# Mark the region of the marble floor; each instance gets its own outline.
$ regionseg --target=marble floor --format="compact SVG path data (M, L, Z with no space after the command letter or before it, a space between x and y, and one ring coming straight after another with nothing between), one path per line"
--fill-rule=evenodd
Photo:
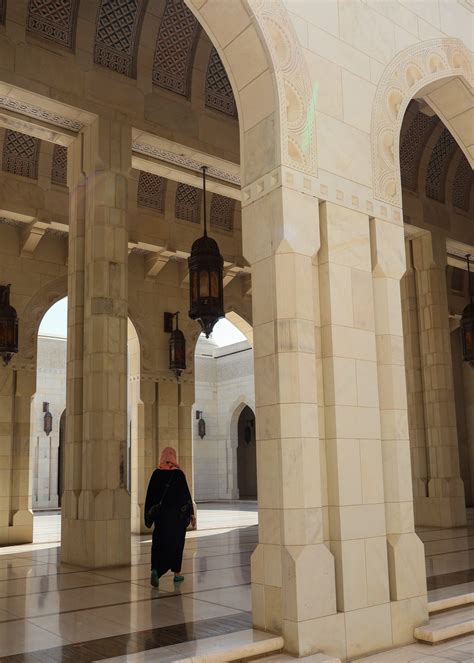
M2 663L91 662L117 657L117 661L173 660L173 648L198 647L200 641L208 638L227 639L246 634L251 625L250 610L250 556L257 542L257 513L255 502L199 504L199 531L190 533L187 538L183 568L186 578L184 584L174 587L171 576L163 578L158 591L149 586L149 554L151 541L149 536L132 536L132 567L91 571L59 563L59 514L45 513L35 515L34 544L0 549L0 659ZM437 598L448 592L472 591L474 515L471 511L468 527L449 530L422 529L419 534L425 543L427 571L431 597ZM434 647L418 644L363 660L372 663L391 662L441 663L445 661L474 661L474 638L462 638L450 643Z

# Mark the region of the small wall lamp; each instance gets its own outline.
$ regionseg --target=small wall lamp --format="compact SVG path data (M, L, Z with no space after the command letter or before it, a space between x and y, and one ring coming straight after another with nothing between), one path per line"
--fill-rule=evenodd
M203 439L206 434L206 423L202 416L203 415L203 411L196 410L196 418L198 421L198 433L201 439Z
M164 330L166 333L170 333L169 346L169 369L175 373L177 380L179 380L182 371L186 369L186 341L183 332L179 329L178 320L179 312L172 313L166 312L164 314ZM173 330L173 321L176 320L176 326Z

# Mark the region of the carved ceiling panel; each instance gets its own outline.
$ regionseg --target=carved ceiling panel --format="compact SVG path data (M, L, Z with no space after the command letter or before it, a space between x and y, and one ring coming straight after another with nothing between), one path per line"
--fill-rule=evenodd
M37 138L15 131L7 130L5 134L3 153L2 168L4 171L30 178L35 179L37 178L39 151L41 141Z
M213 194L211 203L210 218L211 226L228 231L233 231L233 221L235 205L235 200L218 194Z
M436 116L430 117L419 111L411 122L405 134L400 147L400 162L402 186L411 191L415 191L417 187L418 177L418 171L421 157L427 141L438 121Z
M454 206L465 211L469 211L471 191L472 187L474 184L474 173L469 163L463 154L456 170L453 186L452 195L452 202Z
M222 112L234 117L237 115L235 99L233 93L228 77L221 60L215 48L212 48L209 59L206 78L205 95L205 102L206 106Z
M97 17L97 22L94 52L94 62L107 68L133 78L136 74L136 58L141 26L146 5L146 0L102 0Z
M155 49L153 69L153 83L184 96L188 96L190 88L190 75L192 70L193 58L199 34L200 28L198 21L182 0L167 0L159 30Z
M138 206L154 209L163 213L165 206L166 179L157 175L144 171L140 171L138 186L137 202Z
M60 145L54 145L51 178L52 183L63 186L67 186L67 148Z
M182 183L180 183L177 188L176 192L175 209L175 214L176 218L198 224L200 222L201 190L193 186Z
M426 195L430 198L444 203L445 198L445 180L450 161L457 147L457 143L447 128L444 128L432 152L429 163L426 178Z
M75 34L77 15L79 0L29 0L28 4L27 21L27 32L36 36L47 39L67 48L72 49L74 45Z

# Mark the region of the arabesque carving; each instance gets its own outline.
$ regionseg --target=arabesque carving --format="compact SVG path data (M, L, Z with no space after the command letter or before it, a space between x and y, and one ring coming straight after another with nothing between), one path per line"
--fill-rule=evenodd
M472 86L472 59L466 47L459 39L453 38L432 40L411 46L397 55L387 67L379 82L373 106L371 133L374 198L400 207L402 202L401 191L400 164L399 154L400 132L405 112L410 101L427 85L441 79L456 76L462 77Z
M263 33L272 58L277 85L280 115L281 149L282 164L313 175L317 174L315 115L318 91L317 84L312 86L306 61L292 22L282 0L248 0L248 4Z

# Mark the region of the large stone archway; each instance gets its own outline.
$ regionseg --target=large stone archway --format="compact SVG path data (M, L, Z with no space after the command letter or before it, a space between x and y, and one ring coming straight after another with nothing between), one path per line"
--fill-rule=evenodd
M437 39L413 45L402 51L393 59L385 70L379 82L372 112L371 133L373 179L375 198L400 207L402 202L401 191L399 152L400 144L400 133L405 112L410 101L423 93L424 87L428 96L428 102L434 105L434 101L429 99L429 92L445 81L458 78L466 83L465 96L472 98L473 73L471 56L466 46L459 39ZM455 136L457 132L451 119L459 114L469 113L469 105L461 96L457 109L447 108L441 97L435 109ZM472 167L474 163L474 155L472 143L458 135L458 139Z

